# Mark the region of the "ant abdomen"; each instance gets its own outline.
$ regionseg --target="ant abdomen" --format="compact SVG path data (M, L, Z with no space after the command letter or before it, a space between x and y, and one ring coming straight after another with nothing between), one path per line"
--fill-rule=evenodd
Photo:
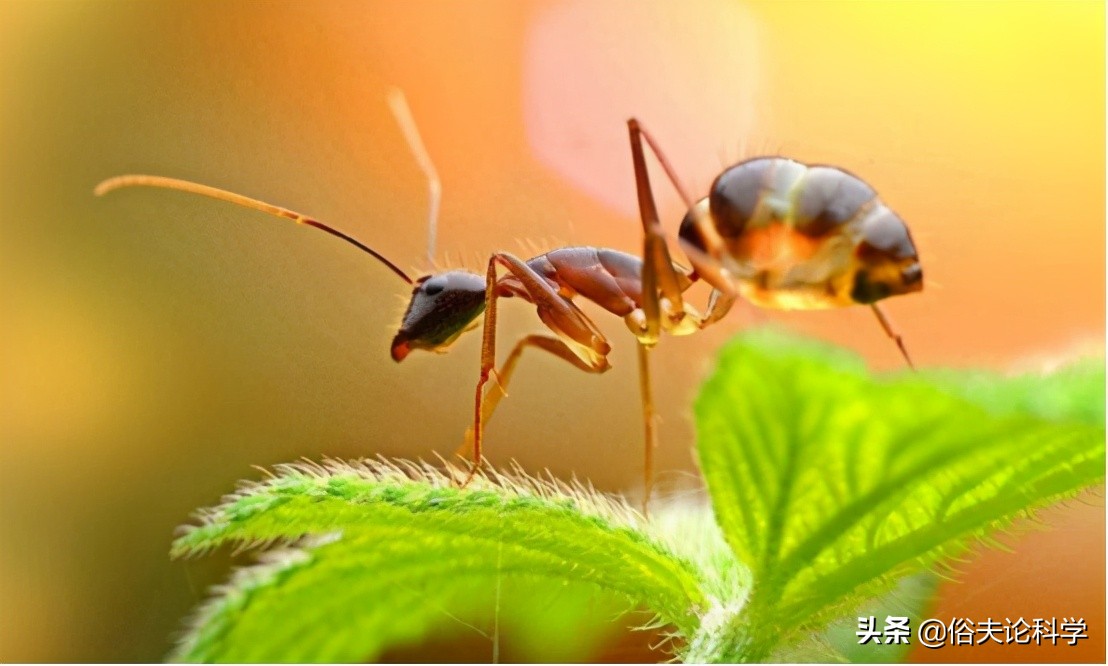
M794 171L789 167L799 164L783 158L763 157L744 161L725 170L714 181L708 197L708 208L717 231L724 238L733 238L741 235L754 218L765 193L774 194L787 191L786 185L795 181L795 177L790 178Z
M922 286L916 251L905 223L880 201L874 188L849 172L836 167L804 164L784 157L760 157L744 161L725 170L714 181L708 196L696 204L682 222L680 236L687 245L727 265L743 297L762 307L811 309L873 302L891 295L919 290ZM713 230L719 236L715 244L709 237Z
M824 166L810 166L782 157L763 157L744 161L727 169L715 179L709 195L709 210L717 231L724 238L735 238L751 227L763 227L776 223L784 223L796 231L812 237L823 236L858 216L862 209L877 198L874 189L857 177L839 168Z

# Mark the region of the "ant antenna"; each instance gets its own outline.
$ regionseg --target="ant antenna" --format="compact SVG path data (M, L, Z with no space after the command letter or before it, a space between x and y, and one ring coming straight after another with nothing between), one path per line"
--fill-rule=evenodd
M430 198L429 207L429 224L427 253L429 261L434 262L438 217L441 199L441 183L433 163L425 147L403 92L398 88L393 87L388 91L387 100L414 157L427 178Z
M175 190L202 195L291 220L295 222L316 228L339 238L357 247L378 260L409 284L413 284L413 280L396 265L368 246L346 234L318 221L291 210L225 190L180 179L149 175L123 175L104 180L95 187L94 194L100 196L120 188L135 186L147 186Z

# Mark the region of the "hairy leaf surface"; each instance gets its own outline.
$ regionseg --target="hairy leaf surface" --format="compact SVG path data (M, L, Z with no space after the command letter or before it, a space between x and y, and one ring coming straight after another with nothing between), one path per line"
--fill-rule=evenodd
M199 612L195 626L175 656L189 661L357 661L374 658L384 647L419 637L432 620L474 604L478 594L485 603L504 578L584 584L622 596L631 605L642 604L685 633L697 625L697 609L704 605L697 572L662 544L632 527L639 518L626 506L580 488L501 476L495 484L480 478L463 491L451 486L449 478L429 468L403 468L375 461L354 465L329 461L325 466L297 465L282 467L270 481L245 487L222 504L201 514L201 522L174 542L174 555L196 554L226 543L247 546L275 541L296 542L296 548L273 551L259 565L240 570L229 585Z

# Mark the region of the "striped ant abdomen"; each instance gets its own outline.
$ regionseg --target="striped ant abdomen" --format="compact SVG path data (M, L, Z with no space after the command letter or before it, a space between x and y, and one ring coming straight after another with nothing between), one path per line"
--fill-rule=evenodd
M922 272L912 238L904 221L882 202L872 187L846 170L828 166L808 165L782 157L763 157L744 161L725 170L715 179L708 197L701 200L682 222L681 239L698 249L711 251L695 218L707 215L721 242L717 258L732 274L742 297L761 307L785 309L817 309L872 303L889 296L922 290Z

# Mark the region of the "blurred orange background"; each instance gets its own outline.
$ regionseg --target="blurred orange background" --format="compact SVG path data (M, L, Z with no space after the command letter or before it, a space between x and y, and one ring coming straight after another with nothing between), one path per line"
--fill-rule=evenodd
M652 130L688 184L703 193L723 165L765 151L841 166L862 175L911 226L925 267L926 291L887 305L919 364L1028 370L1078 353L1103 352L1105 313L1104 5L1100 3L532 2L224 3L111 1L0 4L0 202L0 282L5 324L0 331L0 661L161 660L187 611L226 573L226 559L171 564L166 554L174 527L261 466L302 457L384 455L428 458L453 451L467 422L480 337L468 335L447 356L415 355L398 367L387 352L408 289L380 266L323 234L217 202L163 191L133 189L95 200L91 187L108 175L143 172L188 178L252 195L313 215L364 240L405 267L426 271L426 184L384 102L390 85L403 88L445 186L436 263L479 269L489 251L588 243L637 253L640 242L625 120L634 114ZM487 435L491 461L589 479L603 490L635 492L640 473L640 421L632 342L621 323L587 307L613 342L613 372L586 376L551 358L528 357ZM918 660L1104 660L1105 537L1102 493L1048 512L1045 530L1009 540L1015 552L980 554L962 565L965 581L942 586L939 616L1084 616L1091 637L1076 648L989 647L913 654ZM852 348L878 368L899 368L901 361L868 312L766 313L744 307L703 335L665 340L653 356L661 426L662 485L693 485L691 401L721 342L753 322L769 321ZM499 339L509 341L540 326L529 306L507 304ZM654 186L672 231L682 208L657 171Z

